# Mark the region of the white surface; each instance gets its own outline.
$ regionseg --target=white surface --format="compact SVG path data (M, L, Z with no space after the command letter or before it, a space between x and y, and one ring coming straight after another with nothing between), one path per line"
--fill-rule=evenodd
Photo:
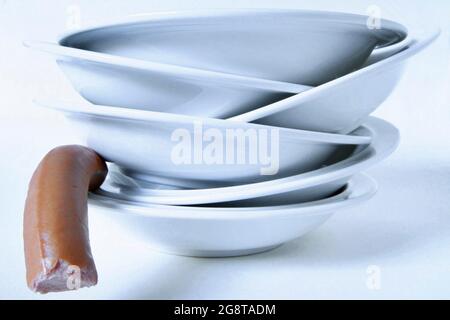
M93 215L90 220L92 248L100 275L98 287L74 292L41 296L33 294L26 288L22 247L22 213L28 180L39 160L51 147L76 141L62 118L32 106L31 99L44 92L63 99L77 98L70 86L55 64L44 56L36 55L22 47L21 41L30 38L54 38L66 25L66 12L75 10L69 5L80 2L83 24L146 11L211 7L211 1L127 1L126 7L123 1L0 1L0 82L2 96L0 114L2 154L0 160L1 192L0 223L1 227L0 298L56 299L62 298L312 298L450 298L450 141L450 95L449 4L447 0L347 1L343 4L337 1L278 1L277 6L349 11L364 13L369 5L379 4L387 18L403 18L418 24L441 23L444 32L436 44L413 60L397 90L375 114L395 123L402 132L402 145L390 159L368 172L379 182L379 192L375 198L362 206L342 212L309 236L264 254L240 258L222 259L200 259L171 256L152 252L141 245L123 237L115 226ZM367 268L372 265L379 266L381 273L380 291L367 288ZM240 1L240 7L274 7L273 0ZM215 7L224 7L228 1L217 2Z

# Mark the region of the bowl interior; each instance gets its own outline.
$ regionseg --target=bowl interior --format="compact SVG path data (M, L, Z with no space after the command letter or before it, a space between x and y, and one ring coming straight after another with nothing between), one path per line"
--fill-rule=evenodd
M375 47L380 47L400 41L406 36L406 30L401 26L393 22L383 20L380 29L368 29L367 24L367 17L347 14L288 10L273 11L235 11L212 15L193 14L189 15L169 15L136 22L92 28L65 36L60 41L60 45L138 59L251 77L297 83L313 86L332 80L361 66L367 59Z

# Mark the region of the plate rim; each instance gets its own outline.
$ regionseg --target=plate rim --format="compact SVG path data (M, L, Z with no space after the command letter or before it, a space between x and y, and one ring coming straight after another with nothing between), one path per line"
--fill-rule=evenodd
M191 125L198 123L208 126L219 128L237 128L241 129L270 130L274 129L284 133L286 137L299 140L306 140L309 142L314 142L334 144L348 144L353 145L370 144L372 138L369 136L359 136L334 133L329 133L287 128L270 126L266 125L223 119L201 117L160 112L107 106L101 105L94 105L87 103L70 102L53 99L36 99L32 101L38 106L62 112L69 117L79 116L92 117L101 117L116 120L116 119L127 121L169 123L173 124L177 123L181 125Z
M153 196L143 196L139 198L155 201L160 197L159 203L163 203L167 205L189 205L235 201L283 193L327 183L352 176L383 160L391 154L398 146L400 139L400 134L397 128L385 120L373 117L369 117L365 124L373 134L372 143L359 152L353 155L348 158L323 168L287 177L256 183L224 187L187 190L160 190L152 189ZM241 197L236 197L237 193Z
M89 204L104 209L113 209L114 213L121 214L129 214L146 217L174 219L215 220L249 220L278 217L285 217L295 215L301 215L305 217L331 214L338 210L365 202L376 194L378 187L376 181L368 175L362 173L358 173L352 177L347 184L347 188L339 195L329 198L304 203L267 207L239 208L217 208L152 204L148 204L134 203L129 201L114 199L93 193L89 193Z
M321 10L317 10L278 8L236 8L234 9L210 9L162 11L147 13L136 14L120 19L116 19L110 22L101 23L71 31L65 32L58 36L57 40L58 44L63 45L69 38L83 33L95 31L103 29L125 27L133 24L150 23L175 22L185 20L194 20L197 25L203 23L198 19L224 19L234 17L239 17L246 18L265 15L267 16L290 15L300 16L309 20L330 20L337 23L354 24L361 26L361 24L367 25L367 20L369 16L355 13ZM382 26L380 30L396 33L400 40L408 34L408 28L401 23L388 19L383 19L380 20ZM389 40L386 45L399 40Z

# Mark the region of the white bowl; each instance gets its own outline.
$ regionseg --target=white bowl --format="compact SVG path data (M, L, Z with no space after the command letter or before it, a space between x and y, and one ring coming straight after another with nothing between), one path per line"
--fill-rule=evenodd
M337 79L304 92L264 107L230 118L230 120L251 122L268 125L307 130L335 133L348 133L358 127L376 108L380 106L391 93L400 79L408 59L412 57L431 44L439 36L439 31L435 31L411 43L407 48L396 54Z
M343 75L361 66L377 46L382 47L400 41L406 37L407 31L402 25L388 20L380 20L380 29L368 27L368 16L331 12L274 9L247 9L243 10L216 10L153 14L136 18L130 21L86 29L65 35L59 42L63 46L71 47L143 60L273 80L304 84L313 86L318 85Z
M82 97L95 104L198 116L217 118L225 118L244 113L288 97L294 94L310 89L310 87L296 84L253 78L202 70L162 64L66 47L55 44L43 42L28 41L23 44L28 47L55 55L58 64Z
M394 126L380 119L370 117L364 124L362 129L373 138L370 146L359 146L351 156L341 155L342 160L323 168L298 175L258 183L211 189L179 190L169 189L165 186L159 185L152 185L145 181L128 177L117 171L112 165L108 181L103 184L100 190L95 191L99 194L117 197L128 201L152 203L171 205L195 205L214 204L220 206L234 207L263 206L284 204L318 200L329 196L342 189L352 176L378 163L390 155L397 147L399 140L399 132Z
M159 183L195 188L231 185L263 181L313 170L334 162L337 155L351 153L357 145L369 144L371 139L365 132L357 132L353 135L339 135L288 129L222 120L101 106L79 105L73 103L53 102L39 103L63 112L84 138L87 146L92 148L107 160L115 163L126 171L128 175Z
M332 198L310 203L280 206L248 208L222 208L188 207L155 205L134 203L94 194L90 194L90 203L95 205L97 210L114 220L132 237L136 237L150 246L159 250L174 254L182 255L208 257L219 257L245 255L261 252L274 248L284 243L295 239L317 228L323 223L334 213L340 210L354 206L368 200L376 192L376 184L366 176L358 176L349 183L348 187L342 194Z

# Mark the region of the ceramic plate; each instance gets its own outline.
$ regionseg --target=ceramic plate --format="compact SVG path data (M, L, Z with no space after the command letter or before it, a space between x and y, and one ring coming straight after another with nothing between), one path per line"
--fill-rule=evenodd
M271 180L313 170L335 162L352 153L356 146L370 144L371 137L363 128L352 135L339 135L272 127L224 120L203 118L110 107L58 102L41 102L41 104L63 112L89 147L95 150L107 160L115 163L130 176L154 182L183 187L202 188L223 186Z
M312 89L264 107L231 118L230 120L252 122L275 126L335 133L348 133L358 127L376 108L380 106L391 93L400 79L408 59L414 56L432 43L439 36L439 31L434 31L413 41L404 49L400 52L364 68Z
M66 47L55 44L43 42L28 41L24 43L28 47L55 55L59 66L82 97L95 104L155 111L218 118L225 118L240 114L288 97L294 94L310 89L309 86L247 77L170 65L166 65L157 63Z
M81 30L62 37L58 43L64 46L143 60L260 78L315 86L343 75L361 66L377 46L381 47L400 41L407 36L406 27L392 21L381 19L377 25L371 28L369 16L332 12L276 9L245 9L243 10L216 10L153 14L136 18L123 23L117 23Z
M96 211L104 214L106 218L114 220L132 237L136 237L150 246L159 250L174 254L207 257L219 257L245 255L265 251L297 238L317 228L323 223L334 213L340 210L354 206L368 200L376 192L376 185L373 180L365 176L358 176L350 182L343 195L320 201L294 205L257 208L221 208L187 207L155 205L146 205L123 201L95 194L90 194L90 203L96 206Z
M352 155L344 157L340 161L323 168L309 172L284 178L258 183L211 189L175 190L165 189L161 186L155 187L137 179L132 179L114 170L110 174L110 178L97 193L112 197L112 196L131 201L175 205L192 205L217 203L218 206L238 207L273 205L317 200L331 195L344 187L350 177L378 163L390 155L398 145L399 139L399 132L395 127L383 120L371 117L364 123L364 128L372 137L371 145L358 147Z
M26 42L27 46L56 55L58 63L79 93L86 99L95 104L218 118L232 117L281 100L352 71L364 64L376 46L389 51L389 45L405 38L407 29L391 21L381 20L381 29L369 29L366 24L367 17L349 14L291 10L213 10L204 12L153 15L137 18L128 22L82 30L65 36L59 41L61 45L41 42ZM285 82L269 81L274 78Z

